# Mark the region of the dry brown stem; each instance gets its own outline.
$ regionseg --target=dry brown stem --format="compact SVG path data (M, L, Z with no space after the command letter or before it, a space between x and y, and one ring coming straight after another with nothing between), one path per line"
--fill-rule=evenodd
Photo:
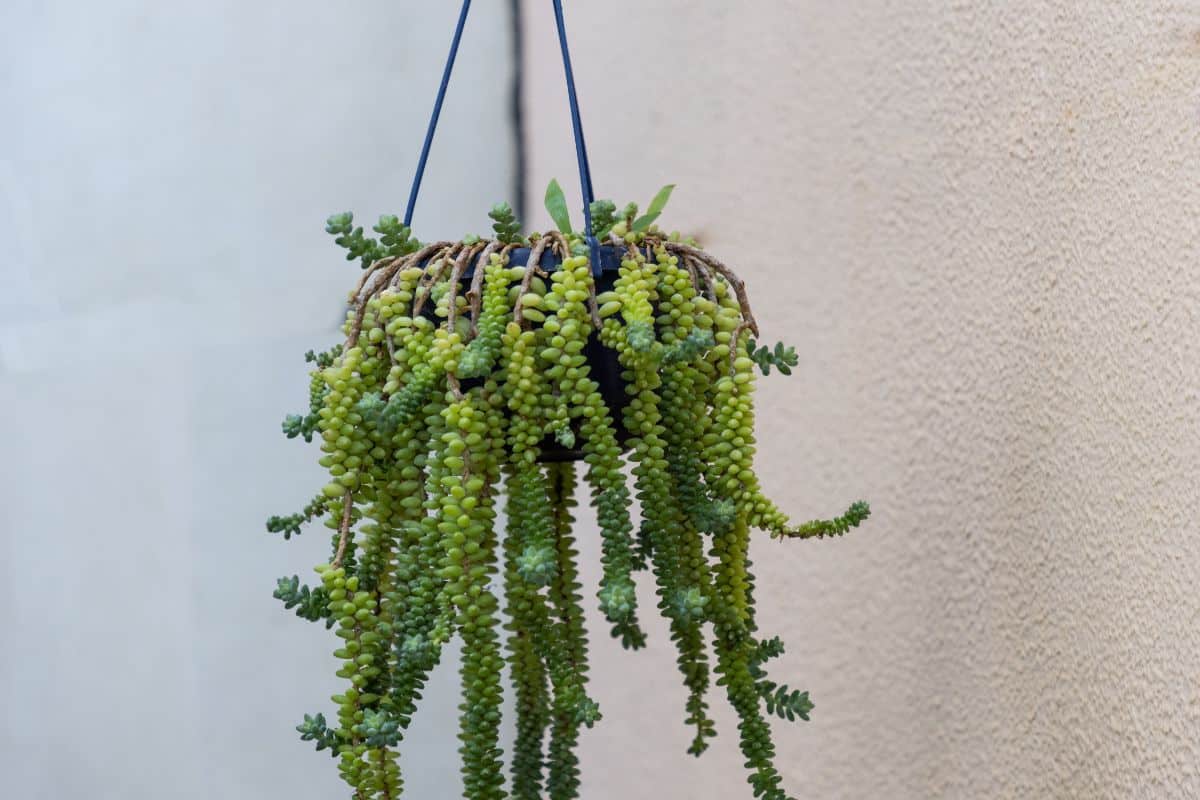
M514 310L514 321L519 325L523 326L523 307L519 299L529 291L530 284L535 273L547 274L540 267L540 261L549 242L548 238L543 236L536 241L531 251L521 285L516 306Z
M410 255L405 256L400 266L393 274L389 281L389 286L393 288L398 284L398 279L399 273L410 266L419 266L421 262L425 260L438 251L449 247L454 243L447 241L440 241L422 247Z
M432 288L441 278L450 263L450 259L464 246L460 243L453 243L444 249L433 259L438 266L434 272L422 277L418 285L412 314L414 318L420 315L422 309L431 292Z
M331 565L335 570L341 566L349 539L349 535L353 504L353 498L351 490L346 490L344 497L342 518L339 528L339 537L335 557Z
M475 264L475 268L469 290L466 296L468 301L471 318L471 332L474 336L477 332L477 325L480 312L482 297L482 288L486 267L490 262L491 255L502 246L500 242L494 240L487 243ZM513 245L503 246L502 253L507 253Z
M718 302L713 275L706 265L690 257L685 257L685 262L699 275L705 286L705 294L707 298L715 304Z
M374 262L364 271L357 284L353 294L356 296L360 295L363 289L372 275L383 269L392 265L396 261L400 258L396 256L388 256Z
M589 269L588 282L589 282L588 303L589 314L594 328L599 331L603 327L603 322L599 314L597 299L597 289L594 272Z
M758 326L752 312L743 281L730 269L720 261L705 251L682 243L672 242L666 242L665 245L669 250L691 256L715 270L734 290L739 302L743 318L755 336L759 336Z
M453 334L457 317L457 304L459 284L468 264L484 246L481 242L470 246L464 245L454 263L453 269L449 278L449 288L447 329Z
M743 320L734 330L731 335L729 344L730 370L732 374L734 371L734 363L738 354L738 343L742 332L751 326L749 322Z
M693 289L696 294L700 294L700 290L697 272L693 260L685 257L683 261L685 268L689 274L690 279Z

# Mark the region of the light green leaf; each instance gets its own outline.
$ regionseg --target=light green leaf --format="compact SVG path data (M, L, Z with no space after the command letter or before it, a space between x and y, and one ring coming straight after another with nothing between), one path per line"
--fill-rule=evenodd
M671 184L662 187L652 200L647 209L647 213L637 219L633 224L633 231L643 231L649 228L652 223L654 223L661 214L670 197L675 185Z
M560 231L565 234L570 234L572 231L569 211L563 190L556 179L552 179L547 188L544 201L546 209Z

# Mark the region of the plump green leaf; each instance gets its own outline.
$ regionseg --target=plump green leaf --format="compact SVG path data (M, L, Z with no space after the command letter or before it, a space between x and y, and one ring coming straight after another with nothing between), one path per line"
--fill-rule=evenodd
M552 179L547 188L545 196L545 207L559 230L565 234L570 234L572 230L567 202L562 188L556 179Z

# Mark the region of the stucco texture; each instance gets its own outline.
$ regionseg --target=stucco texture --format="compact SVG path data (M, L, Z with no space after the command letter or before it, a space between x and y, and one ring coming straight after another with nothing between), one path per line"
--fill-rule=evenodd
M908 3L611 1L569 4L568 21L598 195L644 203L663 182L680 184L663 222L694 233L744 275L765 337L796 344L802 359L794 377L767 379L759 393L760 471L769 490L798 518L835 513L861 495L876 509L868 525L837 541L755 544L762 626L790 644L776 674L812 692L816 707L812 723L777 728L787 787L801 798L1200 798L1200 423L1200 10L1185 3ZM583 739L584 797L733 798L746 791L731 718L725 714L715 750L697 761L684 754L683 698L664 631L647 653L630 654L597 640L595 681L606 719ZM525 3L532 199L551 177L577 187L566 100L548 3Z

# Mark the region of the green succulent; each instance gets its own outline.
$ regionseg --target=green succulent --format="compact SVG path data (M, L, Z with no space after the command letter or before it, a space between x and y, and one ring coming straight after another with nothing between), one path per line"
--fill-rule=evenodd
M339 687L331 716L305 714L299 737L332 754L357 800L397 800L404 791L398 756L429 679L451 640L461 640L459 730L463 796L469 800L568 800L579 797L582 778L577 751L582 732L602 722L601 698L592 694L584 604L592 596L613 636L631 651L647 644L635 572L646 569L654 584L654 608L666 621L686 695L683 718L692 733L688 751L699 756L717 733L709 698L717 686L738 715L737 734L753 797L784 800L769 718L808 721L814 708L808 694L768 677L764 664L783 653L782 640L758 636L750 546L754 528L781 539L839 536L868 518L868 505L855 502L843 516L795 525L763 493L754 469L754 372L789 374L799 360L790 346L760 347L740 332L757 330L737 281L716 261L677 234L664 235L656 225L674 187L662 188L645 208L602 200L590 205L591 230L575 232L562 188L551 181L545 203L558 231L528 237L508 204L491 208L493 239L467 236L460 243L424 249L396 216L382 216L369 237L348 212L330 217L325 228L365 270L343 323L344 342L320 354L309 350L309 409L284 419L284 434L318 444L327 481L299 513L270 517L266 528L288 540L318 521L331 533L331 550L310 587L294 575L278 579L273 595L296 615L334 630ZM599 584L584 588L575 533L577 496L589 495L600 533ZM597 295L585 233L623 246L612 289ZM626 402L612 408L591 354L606 350L618 363ZM554 251L557 267L544 271L508 262L517 244ZM506 767L500 737L505 675L516 720ZM456 280L455 266L476 253L470 279ZM505 531L497 530L502 497Z

